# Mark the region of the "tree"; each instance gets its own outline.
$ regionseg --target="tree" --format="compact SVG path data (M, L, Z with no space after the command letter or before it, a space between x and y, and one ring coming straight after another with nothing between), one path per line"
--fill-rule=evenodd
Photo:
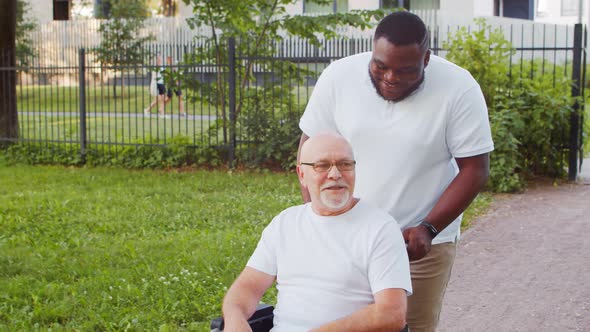
M16 37L16 24L17 0L4 0L0 2L0 31L4 31L0 35L0 132L0 145L6 145L19 136L18 129L18 117L16 101L16 63L15 59Z
M25 66L29 65L30 61L36 54L32 46L32 41L30 35L30 33L36 29L37 25L31 18L26 16L26 14L30 9L30 4L22 0L16 0L16 33L15 37L16 41L16 58L18 65Z
M130 67L142 62L145 55L143 47L144 43L152 39L152 36L142 36L141 31L148 13L144 1L140 0L113 0L107 3L110 5L107 19L100 25L99 31L101 34L101 42L99 46L93 50L102 66L110 67L115 73L115 83L113 86L114 97L116 98L116 76L117 72L121 72L121 94L123 94L123 89L124 85L123 74Z
M172 17L176 15L177 9L176 1L174 0L161 0L160 9L161 13L165 16Z
M231 143L232 132L236 133L236 126L241 126L239 132L243 134L254 133L260 141L265 141L254 154L260 159L271 158L292 162L291 144L296 146L297 134L286 133L285 123L290 123L273 119L277 114L286 113L291 116L300 110L293 110L297 103L292 93L293 84L301 84L306 74L311 74L303 70L293 62L274 59L277 45L287 35L299 37L315 46L319 46L321 38L331 39L337 36L337 27L350 26L365 29L386 15L382 10L326 14L318 16L288 15L286 9L299 1L293 0L182 0L187 4L192 5L194 16L186 20L192 28L206 26L210 28L211 36L204 39L203 43L212 47L198 48L188 61L196 65L209 64L221 68L227 63L227 39L232 37L239 41L235 46L241 60L236 62L239 81L237 87L236 116L247 110L249 116L243 116L238 120L230 119L226 112L228 100L228 85L222 69L217 70L215 82L211 84L195 81L186 84L200 91L206 91L207 101L219 110L218 121L211 129L220 130L224 145ZM276 146L268 146L277 143L274 135L281 132L294 141L285 148L289 152L276 154ZM263 70L270 75L282 76L257 86L253 84L255 67ZM332 3L332 0L315 0L314 3L325 4ZM296 126L293 131L298 132Z

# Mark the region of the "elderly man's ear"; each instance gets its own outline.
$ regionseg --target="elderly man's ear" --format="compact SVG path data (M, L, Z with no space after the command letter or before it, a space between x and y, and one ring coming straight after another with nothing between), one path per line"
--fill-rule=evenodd
M304 182L304 175L302 169L301 170L301 165L297 165L296 167L296 171L298 176L299 181L302 187L306 188L306 186Z

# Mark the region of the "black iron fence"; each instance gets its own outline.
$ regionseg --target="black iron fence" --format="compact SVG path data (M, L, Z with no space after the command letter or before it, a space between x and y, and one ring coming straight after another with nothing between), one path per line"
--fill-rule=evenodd
M97 64L91 50L79 49L76 65L34 66L1 67L2 81L11 73L16 73L16 112L10 112L7 101L3 100L0 126L18 126L18 136L0 135L0 142L14 142L68 150L78 154L80 163L99 158L117 158L120 154L145 147L169 146L188 146L196 161L210 163L216 157L215 163L226 163L230 166L240 163L263 165L270 160L286 165L293 162L295 156L291 154L298 141L298 122L318 76L331 61L356 53L370 51L372 42L370 38L345 38L311 46L298 40L287 39L266 45L263 52L257 52L249 41L225 40L217 50L213 44L193 44L146 48L145 62L130 64ZM553 71L548 70L542 75L570 75L574 82L571 95L582 95L585 76L585 47L581 25L577 25L574 34L561 46L556 44L518 45L511 61L510 75L522 74L524 62L538 58L553 63ZM563 148L564 153L569 153L570 177L576 177L582 141L581 105L577 102L571 115L570 145ZM436 31L432 37L432 51L444 57L446 53L439 42L440 32ZM160 96L154 83L161 70L165 89ZM171 62L165 61L169 54L175 54ZM162 65L155 63L158 56L162 57Z

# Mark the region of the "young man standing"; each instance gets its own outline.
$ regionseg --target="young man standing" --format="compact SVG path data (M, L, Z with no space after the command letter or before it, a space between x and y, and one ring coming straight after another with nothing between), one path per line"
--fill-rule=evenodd
M445 290L451 273L461 221L461 214L484 187L489 173L489 152L494 150L485 101L479 85L467 71L430 53L428 32L424 23L419 17L408 12L395 12L384 18L376 28L372 52L354 55L334 62L327 67L319 78L300 122L300 127L303 132L299 150L309 137L321 132L332 131L343 135L351 144L356 156L358 180L354 195L384 209L398 221L406 241L411 268L413 294L408 300L408 322L411 332L436 331ZM308 190L301 188L304 201L309 201Z

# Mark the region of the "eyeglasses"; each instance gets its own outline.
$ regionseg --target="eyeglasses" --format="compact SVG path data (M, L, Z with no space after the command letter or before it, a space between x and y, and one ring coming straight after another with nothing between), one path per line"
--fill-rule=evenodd
M331 170L332 166L336 165L337 169L342 172L345 171L352 171L355 167L356 161L352 160L342 160L334 162L323 161L312 163L300 163L301 165L305 165L312 166L315 171L321 173L329 172Z

